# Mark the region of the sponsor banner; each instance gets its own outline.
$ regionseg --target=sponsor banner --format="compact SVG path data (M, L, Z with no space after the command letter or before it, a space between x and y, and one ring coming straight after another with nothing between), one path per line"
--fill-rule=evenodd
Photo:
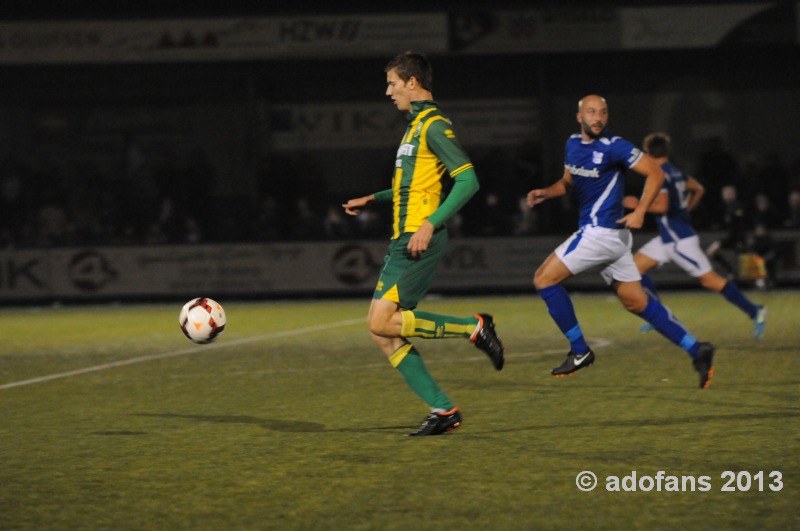
M466 54L564 53L590 51L599 52L619 50L685 48L710 48L718 45L735 30L747 23L756 15L778 6L776 1L712 5L682 5L648 8L644 7L614 8L599 5L595 7L556 7L549 9L538 9L499 11L464 11L450 15L450 43L452 52ZM750 28L761 39L771 26Z
M37 250L0 252L0 299L100 298L134 296L161 296L202 293L232 296L241 295L281 293L322 293L374 286L386 246L380 242L345 243L167 246Z
M132 247L81 249L16 250L0 252L0 301L75 300L208 296L233 298L258 296L370 294L376 284L388 243L379 241ZM518 291L523 294L533 292L532 279L537 267L564 238L548 236L526 238L452 239L439 269L432 291L463 292ZM783 231L775 236L780 256L780 281L790 283L800 282L800 238L795 231ZM696 285L696 281L670 264L651 273L660 285ZM569 279L567 287L597 289L605 286L599 274L588 273ZM652 234L636 234L637 243L647 241ZM724 235L720 233L704 236L705 243Z
M109 63L132 62L221 61L326 57L389 57L404 49L423 49L430 53L444 52L447 48L447 18L445 14L415 14L356 15L267 18L188 19L112 21L0 22L0 64L51 63Z
M560 52L603 51L620 49L620 24L618 10L599 5L595 7L538 9L497 11L463 11L450 15L450 33L451 51L466 54L502 54Z
M775 1L745 4L680 6L664 7L620 9L623 48L628 49L710 48L718 45L736 29L757 14L776 7Z
M515 10L459 10L451 13L389 14L256 18L180 19L111 21L83 20L0 22L0 64L172 62L329 58L390 57L402 49L419 49L431 54L508 54L598 52L626 49L707 48L716 46L734 30L757 14L778 6L778 2L754 2L703 6L681 5L650 8L568 7ZM770 30L768 25L757 33Z
M388 101L363 104L355 103L278 105L271 108L263 128L271 150L283 151L298 150L348 149L396 146L407 124L404 114L397 112ZM455 131L463 145L498 146L512 146L539 140L539 102L534 99L499 99L495 100L458 100L441 102L443 110L453 122Z

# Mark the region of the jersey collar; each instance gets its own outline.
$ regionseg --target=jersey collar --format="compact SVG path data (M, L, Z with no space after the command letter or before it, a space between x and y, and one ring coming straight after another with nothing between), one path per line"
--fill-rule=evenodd
M426 110L438 107L438 105L435 101L431 100L419 100L411 102L411 109L406 117L409 122L413 121L420 113Z

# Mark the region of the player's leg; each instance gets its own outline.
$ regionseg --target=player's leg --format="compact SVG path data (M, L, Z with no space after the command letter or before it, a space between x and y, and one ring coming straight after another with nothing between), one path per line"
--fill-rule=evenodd
M723 251L727 249L731 249L735 248L734 241L729 237L712 242L706 250L706 255L712 260L716 262L726 271L726 275L730 278L736 277L735 276L736 271L728 259L724 256Z
M679 240L675 246L667 250L671 260L689 274L697 279L704 288L721 294L726 300L740 309L754 322L755 326L754 336L758 339L763 335L766 319L766 309L751 302L739 289L734 282L726 279L714 271L708 258L702 250L697 235Z
M386 299L396 303L398 311L371 311L369 320L370 330L375 334L390 337L414 337L433 338L470 337L479 325L479 318L472 316L463 318L437 314L415 310L416 306L429 290L434 280L439 263L446 249L447 239L447 231L438 231L432 238L428 248L418 259L410 256L404 251L411 234L405 234L393 242L374 295L374 299Z
M563 376L571 374L582 368L591 365L594 361L594 355L587 344L579 324L570 296L561 283L573 275L560 258L552 252L537 270L534 277L534 285L545 304L552 319L570 343L570 351L562 364L551 371L552 376Z
M708 387L713 371L712 362L715 348L711 344L698 341L658 299L648 297L641 285L639 272L629 251L623 254L606 268L602 274L605 279L612 278L611 285L620 300L628 311L637 315L649 323L660 333L669 340L686 351L692 359L693 366L700 376L700 388Z
M571 277L596 266L613 262L622 254L626 254L630 257L632 238L630 231L608 229L596 227L583 227L558 246L539 268L534 277L534 285L546 305L551 316L570 343L570 351L562 364L551 371L554 376L568 375L593 363L595 356L586 343L570 298L561 283ZM635 268L631 257L630 266Z
M387 356L391 365L399 371L412 391L430 407L431 411L425 418L419 428L408 434L413 436L441 434L461 426L462 419L461 414L427 369L418 351L403 335L404 308L414 308L430 287L439 261L443 254L447 239L446 232L442 231L441 236L434 236L428 249L420 258L413 258L405 251L409 234L392 242L373 297L368 320L373 339ZM478 319L474 319L472 329L477 325Z
M635 253L634 258L634 262L642 278L641 282L643 287L650 297L657 299L660 298L654 282L647 272L653 268L661 266L669 261L664 244L660 236L656 236L650 240Z
M712 359L713 361L714 348L711 344L698 341L659 300L648 297L639 281L615 281L612 285L618 297L628 311L637 315L652 325L655 330L672 342L686 351L692 359L694 368L700 375L700 388L708 387L713 372Z
M382 273L376 296L394 301L405 311L390 315L376 314L370 321L370 329L373 333L386 336L419 337L431 339L452 338L467 338L488 355L497 371L503 368L504 362L504 348L495 331L493 317L488 314L477 314L467 317L458 317L417 310L416 306L430 288L434 280L439 263L446 250L447 234L444 230L434 234L427 250L418 258L413 258L398 250L405 248L409 234L397 240L397 256L392 256L387 262Z
M647 273L651 269L661 266L669 261L665 248L666 247L660 236L656 236L647 242L634 256L634 262L641 276L641 283L643 288L649 297L660 300L660 296L653 280ZM647 332L653 329L651 323L645 323L639 329L640 332Z
M461 414L427 369L419 353L414 346L401 336L391 337L377 334L371 330L371 337L388 358L391 365L400 373L411 390L432 409L420 428L409 435L436 435L459 427L461 422ZM400 309L397 303L388 299L373 299L370 307L369 322L393 323L399 321Z
M502 370L504 363L504 347L496 333L493 316L485 313L475 315L467 318L463 318L416 310L401 311L402 323L402 335L407 337L440 338L468 338L479 349L486 353L492 362L496 370Z
M733 281L730 281L722 277L713 271L711 271L697 278L703 287L721 294L727 301L738 308L747 315L754 323L754 337L759 340L764 333L767 314L766 306L758 305L749 300Z

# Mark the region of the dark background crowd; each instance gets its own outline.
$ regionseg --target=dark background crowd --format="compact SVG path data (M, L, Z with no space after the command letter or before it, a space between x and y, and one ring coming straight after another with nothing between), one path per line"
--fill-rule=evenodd
M229 161L210 154L209 142L192 141L189 134L159 137L136 129L114 131L113 147L103 138L102 163L93 163L91 142L101 140L84 138L79 157L73 133L61 123L101 106L166 110L191 104L224 116L229 108L246 110L228 121L245 144L264 127L248 113L264 104L385 102L382 69L388 57L333 60L278 60L182 65L0 65L0 244L0 248L335 240L388 238L390 213L386 208L370 208L357 217L346 217L340 205L349 198L389 187L396 144L366 152L348 151L352 172L330 173L330 163L315 159L314 150L287 153L249 145L229 154ZM566 198L529 210L522 200L529 189L549 185L560 176L564 132L577 131L571 103L590 91L612 96L610 130L637 143L657 124L674 137L673 162L704 184L707 194L693 217L698 230L725 230L724 186L735 185L749 232L762 225L768 231L800 228L800 158L792 130L773 130L784 125L797 126L773 100L796 102L797 85L787 73L799 62L795 2L776 2L774 7L712 49L550 53L459 56L456 42L452 54L434 55L435 95L446 105L448 99L531 98L538 103L537 139L520 138L518 144L499 148L466 142L482 185L480 192L449 225L454 237L510 237L568 233L576 229L572 200ZM117 10L77 1L74 12L37 10L37 2L11 13L8 21L201 16L290 16L304 14L309 2L274 10L234 3L225 10L153 10L122 3ZM499 1L494 9L537 8L569 18L578 14L597 16L605 9L586 1L529 3ZM413 3L395 9L406 12L443 10L456 20L489 20L471 14L486 11L482 3L468 1L459 7L471 15L458 18L445 2ZM657 93L684 95L665 120L659 102L643 105L641 99ZM392 10L366 2L355 2L353 12L386 13ZM369 177L356 162L360 158L383 161L369 167ZM314 15L332 14L331 5L316 1ZM628 180L631 193L638 193L642 181L632 174ZM765 129L783 144L763 139ZM713 132L721 124L724 135Z
M0 239L4 248L66 246L163 244L170 243L303 241L388 238L389 208L369 208L357 217L345 216L340 204L347 199L326 189L276 190L265 181L264 191L254 198L227 200L213 196L214 170L199 157L183 168L167 162L161 167L139 168L137 178L120 178L103 174L53 175L54 170L34 169L17 160L5 160L0 168ZM762 224L768 230L800 228L800 157L784 161L777 152L740 161L715 140L696 162L696 176L707 191L692 219L699 230L724 230L725 206L721 190L726 186L735 186L749 231ZM569 199L553 203L551 207L531 210L523 203L526 190L534 187L539 170L529 162L510 180L493 178L498 166L492 161L474 160L484 187L451 223L449 228L454 237L504 237L562 233L574 231L574 203ZM629 179L631 193L637 194L638 178ZM650 219L646 228L654 228Z

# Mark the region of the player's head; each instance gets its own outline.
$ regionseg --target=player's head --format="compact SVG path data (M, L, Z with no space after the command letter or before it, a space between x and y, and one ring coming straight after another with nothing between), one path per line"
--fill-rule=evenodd
M653 158L665 158L669 156L671 142L671 138L666 133L660 132L652 133L646 136L643 142L644 151Z
M587 95L578 102L578 107L577 120L581 125L581 131L585 139L596 139L600 137L605 130L608 120L608 107L605 99L598 95Z
M400 111L410 111L410 102L419 100L431 98L433 71L430 63L424 54L408 51L395 56L387 65L384 70L387 75L387 86L386 95L392 98Z

